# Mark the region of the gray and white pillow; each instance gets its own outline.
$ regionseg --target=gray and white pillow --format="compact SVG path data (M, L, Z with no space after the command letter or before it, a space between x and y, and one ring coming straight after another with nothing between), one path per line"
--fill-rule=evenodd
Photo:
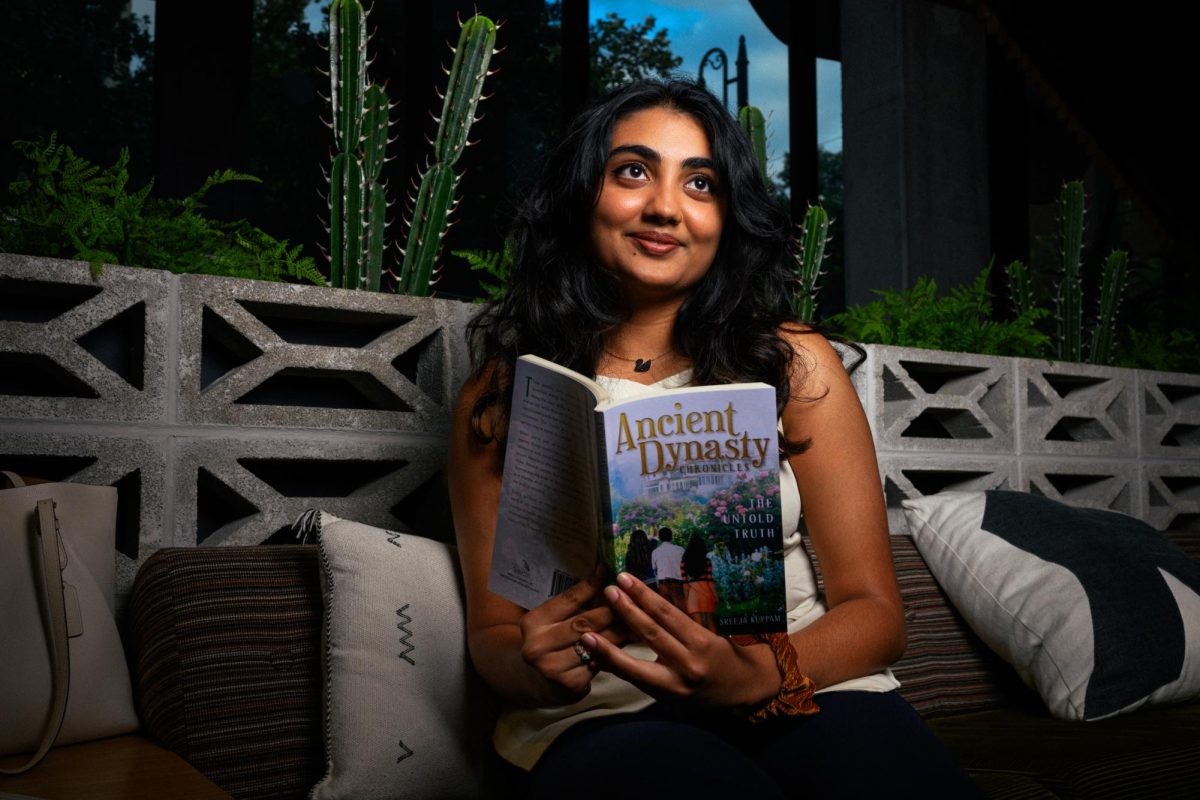
M466 644L465 617L457 560L452 547L423 537L388 531L321 513L307 520L318 525L324 607L325 746L328 772L311 793L312 800L481 796L484 767L494 719L492 701L470 665Z
M1012 491L950 492L904 501L904 511L912 537L930 569L966 621L987 644L1015 668L1028 685L1037 690L1054 716L1075 720L1095 720L1126 712L1148 703L1166 703L1200 696L1200 565L1144 522L1115 512L1071 507L1043 497Z

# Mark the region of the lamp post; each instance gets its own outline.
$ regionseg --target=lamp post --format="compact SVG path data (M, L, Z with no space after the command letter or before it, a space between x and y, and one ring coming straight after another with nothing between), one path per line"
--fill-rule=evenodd
M702 58L699 69L698 78L701 87L705 87L704 71L706 66L721 70L722 90L722 102L728 109L728 87L730 83L736 83L736 102L739 109L748 105L748 59L746 53L745 36L739 36L739 41L737 58L735 62L736 72L733 78L728 77L728 59L724 50L718 47L711 48Z

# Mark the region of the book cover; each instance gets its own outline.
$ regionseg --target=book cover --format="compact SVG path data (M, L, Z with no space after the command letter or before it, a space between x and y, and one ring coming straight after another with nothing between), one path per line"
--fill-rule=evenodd
M614 571L629 570L702 624L723 635L786 630L785 593L779 487L779 452L774 389L762 383L650 391L634 399L610 403L600 385L550 362L524 355L517 364L489 589L531 609L590 574L600 560Z
M699 622L724 635L786 630L785 597L779 482L779 454L774 389L760 384L689 388L643 397L603 411L608 484L611 563L640 577Z

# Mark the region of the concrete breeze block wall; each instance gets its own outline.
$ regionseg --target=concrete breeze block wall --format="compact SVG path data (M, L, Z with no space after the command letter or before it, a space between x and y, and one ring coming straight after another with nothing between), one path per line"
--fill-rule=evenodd
M450 541L452 535L442 472L450 406L469 368L463 330L478 307L467 303L108 266L97 279L85 263L0 254L0 467L46 478L115 485L120 494L117 546L118 596L125 596L139 565L158 547L291 542L290 524L307 508L321 507L346 518ZM1200 525L1200 377L870 345L866 360L852 376L872 425L893 534L905 531L900 501L946 489L1022 489L1081 505L1133 513L1159 528Z
M903 499L954 489L1006 488L1032 492L1074 505L1115 510L1138 517L1161 529L1200 525L1200 376L874 345L866 345L867 359L853 377L873 429L893 534L906 529L900 505Z
M0 465L24 474L117 486L120 493L117 550L119 595L124 597L140 564L158 547L292 541L289 526L301 512L312 507L395 530L413 531L444 540L452 539L442 474L450 408L470 365L462 333L478 307L466 303L108 266L94 279L87 263L0 254Z

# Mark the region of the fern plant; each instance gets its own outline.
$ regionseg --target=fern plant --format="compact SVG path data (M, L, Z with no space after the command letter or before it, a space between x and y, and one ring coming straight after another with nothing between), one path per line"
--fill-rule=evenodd
M875 291L880 300L855 306L829 319L829 324L846 337L858 342L1009 356L1039 357L1046 353L1051 338L1037 329L1036 322L1050 314L1043 308L1028 308L1011 321L993 320L993 297L986 287L991 268L990 263L973 282L952 289L947 296L938 297L936 282L927 276L920 277L913 288L899 291Z
M0 251L89 261L96 275L105 263L165 269L173 272L236 276L278 281L289 280L325 285L324 279L311 258L302 256L300 248L275 239L246 221L222 222L203 216L205 194L217 186L240 181L258 182L258 178L230 170L213 173L196 192L181 200L164 200L151 197L152 182L136 190L129 189L128 150L123 150L113 166L95 166L52 135L48 142L14 142L14 149L31 163L28 176L9 184L7 203L0 212Z
M451 251L452 255L466 260L472 271L481 271L495 280L491 282L485 278L480 278L480 286L487 297L477 298L475 302L480 303L500 300L506 292L513 259L510 242L506 240L502 250L468 249Z

